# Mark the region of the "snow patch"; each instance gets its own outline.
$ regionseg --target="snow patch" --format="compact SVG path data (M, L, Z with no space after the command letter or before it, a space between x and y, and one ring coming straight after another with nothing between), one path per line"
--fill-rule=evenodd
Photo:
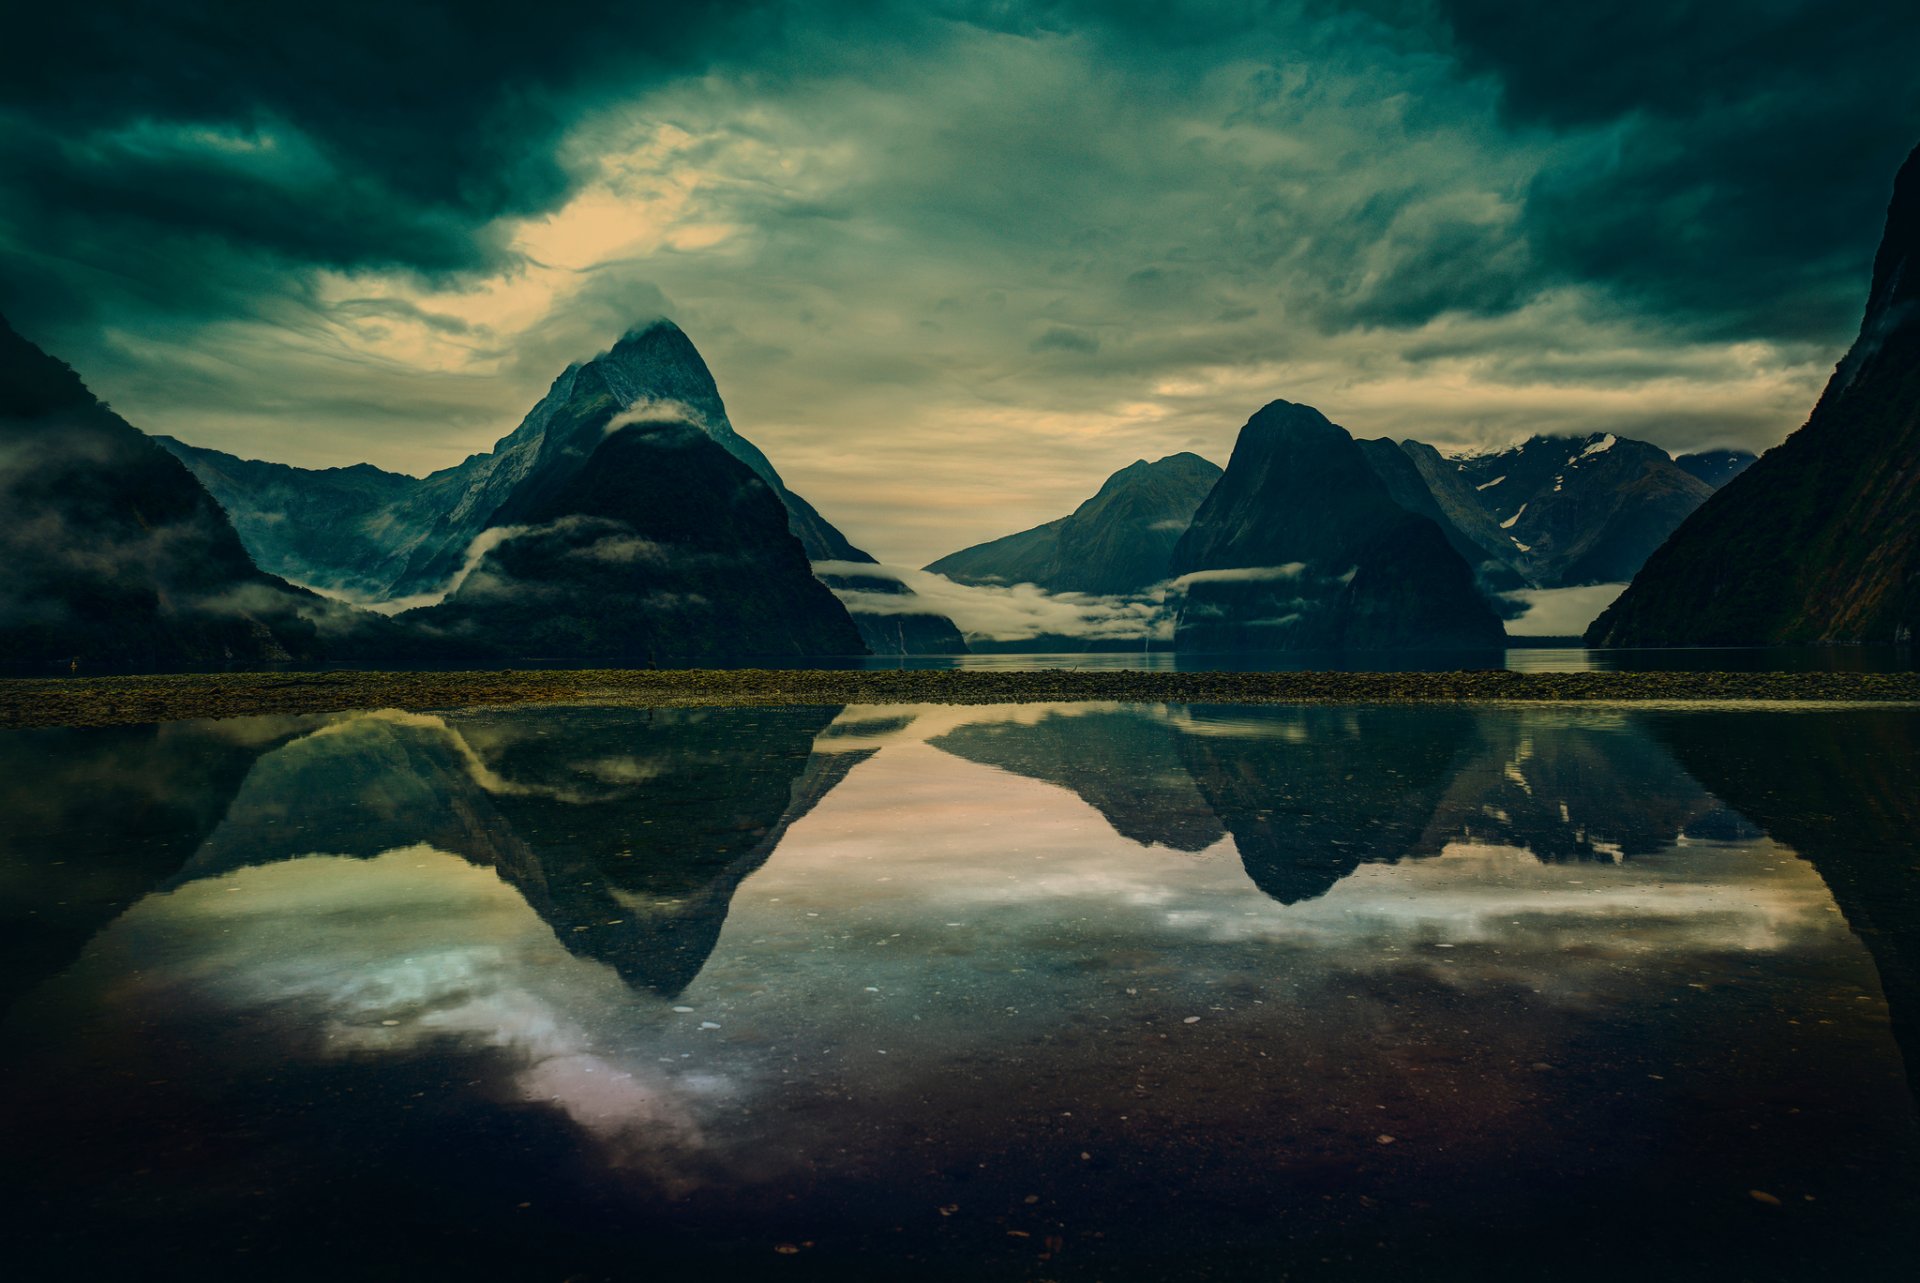
M1600 441L1589 444L1577 458L1584 458L1606 452L1612 448L1617 443L1618 439L1614 434L1609 433L1604 435Z
M1499 524L1501 529L1511 529L1520 519L1529 505L1524 502L1519 509L1510 517Z
M1474 488L1478 491L1484 491L1500 484L1507 479L1504 474Z

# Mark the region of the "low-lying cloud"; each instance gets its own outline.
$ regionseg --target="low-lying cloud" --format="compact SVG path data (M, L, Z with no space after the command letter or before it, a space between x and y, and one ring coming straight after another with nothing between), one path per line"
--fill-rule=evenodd
M1048 636L1072 637L1091 641L1170 640L1173 620L1160 594L1137 597L1101 596L1077 593L1051 594L1033 584L970 586L927 571L896 566L846 562L816 562L813 568L818 575L894 580L913 590L913 596L854 588L834 590L847 609L858 614L901 615L935 612L949 617L967 638L995 641L1023 641Z
M1230 568L1198 571L1177 577L1165 585L1170 591L1182 592L1198 584L1269 582L1289 581L1300 578L1307 569L1305 562L1292 562L1275 566Z
M1528 589L1502 594L1504 600L1521 605L1524 609L1519 616L1506 622L1506 631L1513 636L1578 636L1627 588L1624 582L1549 589Z
M681 400L642 398L611 419L606 426L605 434L609 436L628 426L639 424L655 424L668 423L683 424L704 431L708 429L706 415Z

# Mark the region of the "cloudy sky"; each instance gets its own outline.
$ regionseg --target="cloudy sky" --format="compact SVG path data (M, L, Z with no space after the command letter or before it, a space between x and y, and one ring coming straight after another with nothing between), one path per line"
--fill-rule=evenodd
M1771 445L1798 425L1856 325L1894 169L1920 136L1920 20L1901 4L1823 5L1810 0L1629 0L1575 7L1479 0L802 3L344 3L266 8L103 2L14 13L0 57L0 309L141 427L254 457L318 466L365 461L415 473L450 464L507 433L565 363L603 350L633 321L671 314L707 355L738 429L768 451L791 484L882 560L914 563L1067 511L1125 462L1190 448L1222 462L1247 415L1274 396L1313 403L1357 434L1496 445L1539 431L1612 430L1678 448Z

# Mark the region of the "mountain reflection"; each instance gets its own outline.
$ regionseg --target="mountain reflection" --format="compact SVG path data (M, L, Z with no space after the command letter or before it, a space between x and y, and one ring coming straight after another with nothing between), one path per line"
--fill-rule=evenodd
M354 714L304 726L285 720L244 728L228 723L0 737L11 758L15 814L24 817L11 850L24 871L29 841L65 842L74 858L66 866L96 882L117 872L129 885L70 926L15 940L15 948L57 961L148 887L170 889L251 867L322 854L366 859L421 844L493 870L525 899L573 954L606 962L633 986L672 997L696 975L714 946L736 885L768 858L782 836L866 754L815 756L810 745L839 711L830 707L735 710L539 710L446 718L397 712ZM80 889L58 878L44 901L71 900Z
M752 1277L777 1243L814 1241L876 1262L932 1221L942 1250L1020 1278L1058 1225L1085 1226L1086 1278L1159 1268L1202 1242L1256 1235L1259 1262L1442 1202L1478 1221L1471 1240L1536 1260L1574 1235L1585 1252L1742 1244L1741 1276L1763 1277L1781 1242L1749 1236L1750 1187L1841 1219L1791 1259L1797 1270L1911 1204L1913 1024L1920 721L1909 713L1074 705L658 710L559 708L347 715L1 736L11 994L1 1127L55 1257L161 1240L184 1261L234 1248L284 1267L352 1223L431 1277L455 1250L471 1275L622 1277L637 1232L689 1270L722 1249ZM510 1210L543 1227L503 1266L493 1241L414 1243L422 1198L436 1220L484 1235ZM1205 1224L1171 1241L1155 1217L1171 1181ZM211 1190L280 1190L264 1220ZM1608 1238L1607 1226L1651 1217L1650 1238Z
M1874 957L1895 1035L1902 1048L1909 1080L1920 1097L1920 719L1905 711L1876 710L1845 713L1756 711L1742 716L1739 735L1718 734L1710 722L1671 713L1646 718L1646 736L1668 748L1686 772L1816 867L1849 925Z
M1100 813L1118 834L1138 842L1200 852L1229 834L1251 881L1275 900L1288 905L1323 895L1362 865L1437 855L1451 842L1518 847L1544 862L1613 861L1662 851L1682 837L1751 839L1760 831L1707 793L1631 715L1535 710L1517 713L1447 708L1060 706L1036 718L971 721L928 740L958 757L1067 788Z
M363 860L422 845L492 870L524 899L573 955L606 963L633 987L672 998L694 980L716 945L737 888L857 766L891 747L925 743L950 756L1069 790L1139 847L1199 855L1229 842L1251 884L1283 906L1317 899L1364 866L1430 858L1458 845L1511 847L1545 863L1610 863L1658 853L1690 839L1753 840L1762 830L1718 798L1727 795L1824 866L1843 848L1910 841L1916 819L1891 801L1914 793L1884 773L1914 759L1911 719L1887 715L1877 754L1861 759L1803 733L1828 723L1800 714L1742 714L1759 736L1724 736L1710 718L1525 710L1064 704L992 708L520 709L433 716L392 711L93 731L23 732L0 738L13 830L5 867L26 909L11 926L9 981L22 989L64 964L88 936L149 888L170 889L251 867L322 854ZM1912 942L1898 932L1878 936L1886 967L1911 969ZM1818 782L1820 824L1793 803L1795 781ZM34 860L35 843L65 847L70 861ZM1868 920L1863 896L1848 917Z

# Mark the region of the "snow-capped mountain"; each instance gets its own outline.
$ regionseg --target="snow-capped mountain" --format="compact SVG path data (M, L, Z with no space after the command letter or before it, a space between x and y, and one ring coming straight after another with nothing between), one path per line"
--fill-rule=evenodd
M658 426L679 423L700 434L771 490L809 561L872 564L873 557L852 545L803 498L789 490L766 455L733 428L710 371L687 336L672 321L661 319L628 332L608 352L565 369L521 423L492 449L418 480L367 468L312 470L252 462L170 441L164 443L197 473L229 510L258 564L320 589L392 606L429 604L456 592L487 551L488 532L512 524L504 514L548 510L615 431L630 423ZM900 611L855 619L874 650L964 651L958 631L943 617L904 605ZM910 600L910 591L884 577L871 587ZM607 455L632 461L632 450Z
M1626 581L1712 491L1709 485L1679 468L1668 454L1657 446L1608 433L1579 437L1535 437L1510 450L1446 459L1461 484L1454 492L1470 498L1487 520L1474 528L1484 542L1489 522L1496 533L1490 552L1506 554L1504 559L1534 587L1554 587Z

